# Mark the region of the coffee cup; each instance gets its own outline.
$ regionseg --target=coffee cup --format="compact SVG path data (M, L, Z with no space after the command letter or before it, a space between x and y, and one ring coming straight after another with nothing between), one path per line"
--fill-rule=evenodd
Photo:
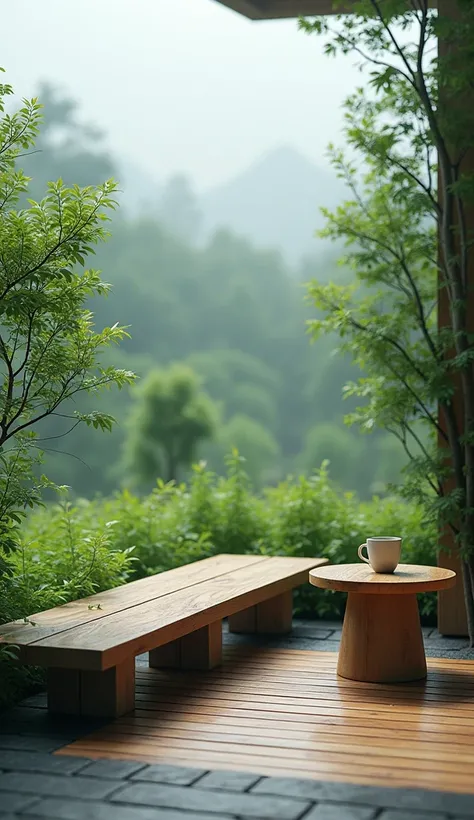
M361 560L369 564L376 573L393 573L400 561L402 540L400 537L384 536L367 538L366 542L360 545L358 551L358 555ZM367 558L363 553L365 548L367 551Z

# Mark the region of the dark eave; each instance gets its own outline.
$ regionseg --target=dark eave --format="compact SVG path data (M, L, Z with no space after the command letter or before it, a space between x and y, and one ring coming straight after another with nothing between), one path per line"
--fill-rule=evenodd
M344 8L339 7L334 10L332 0L217 0L222 4L247 17L254 20L275 19L289 18L303 16L315 16L350 11L352 3L348 1Z
M347 0L343 6L337 4L335 9L332 0L216 0L222 4L252 20L293 18L301 16L308 17L339 13L350 13L354 4L354 0ZM437 0L429 0L429 4L432 8L437 6Z

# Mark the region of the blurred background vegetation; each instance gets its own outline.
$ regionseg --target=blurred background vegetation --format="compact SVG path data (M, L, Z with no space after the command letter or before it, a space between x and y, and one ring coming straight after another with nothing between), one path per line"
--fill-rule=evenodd
M236 232L240 216L255 201L266 197L266 220L279 224L288 201L278 182L290 178L304 190L318 182L318 171L291 149L280 149L208 199L197 201L190 181L180 175L164 182L159 190L124 186L121 205L111 224L112 237L88 263L101 270L103 280L113 285L111 295L90 305L98 328L116 323L128 325L131 338L110 353L107 363L135 371L142 382L135 388L94 399L94 407L112 413L119 423L111 434L104 435L80 428L63 439L51 439L63 432L57 419L46 421L39 430L46 446L46 473L57 483L70 485L74 496L90 498L125 486L151 490L157 477L187 479L193 461L204 460L217 474L224 474L224 456L235 446L246 459L248 472L257 489L280 482L287 474L309 474L327 458L332 479L345 490L357 489L362 500L384 492L388 483L398 481L405 457L398 443L382 432L365 436L344 426L343 415L352 408L342 400L342 385L357 373L348 358L337 354L334 340L327 338L312 345L306 333L306 321L314 315L314 309L304 303L304 284L315 275L322 281L348 281L350 273L336 264L336 252L315 241L315 255L296 257L298 214L294 217L294 232L286 219L287 254L264 247ZM106 153L101 132L82 123L75 102L46 84L38 92L44 107L44 123L36 152L23 159L24 170L32 177L29 196L41 199L48 181L61 177L66 184L92 185L112 176L121 179L120 161ZM342 192L323 175L320 199L331 202ZM177 425L172 434L175 453L166 452L162 444L170 439L170 413ZM87 399L74 409L87 411ZM225 224L215 223L217 208ZM214 219L214 231L203 229Z

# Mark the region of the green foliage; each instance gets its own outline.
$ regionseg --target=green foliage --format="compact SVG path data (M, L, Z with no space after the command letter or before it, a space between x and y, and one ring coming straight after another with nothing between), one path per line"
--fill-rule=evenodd
M308 478L290 479L257 495L253 492L243 457L235 451L227 460L227 474L221 477L205 469L203 464L196 466L189 485L159 483L149 495L140 498L126 490L107 499L81 500L74 509L75 532L79 541L81 531L89 537L107 532L110 549L125 553L133 548L133 577L138 578L218 553L239 553L308 556L326 556L333 562L357 562L357 549L367 536L381 534L399 534L403 539L403 559L408 562L431 564L435 558L436 529L424 517L421 509L412 503L389 498L360 502L354 493L343 493L331 482L325 464ZM343 610L344 596L307 588L296 596L297 613L308 617L338 617ZM53 506L36 512L29 518L25 528L25 539L35 537L48 544L52 537L57 545L59 524L64 518L63 508ZM423 597L423 613L432 620L435 612L435 595Z
M234 449L238 450L245 459L247 472L253 484L260 487L268 483L274 483L281 476L281 453L277 442L274 437L262 424L243 414L239 414L230 418L228 422L221 427L213 449L209 448L210 452L209 464L222 474L225 470L225 456Z
M63 502L34 510L23 525L21 541L15 553L0 552L0 558L8 569L0 577L0 624L30 616L41 610L138 578L159 572L219 553L235 553L308 556L325 556L335 563L357 561L357 547L370 535L395 533L403 537L403 559L409 563L431 564L435 557L436 530L424 517L422 510L413 503L390 498L360 502L354 493L343 493L330 481L326 464L307 478L290 479L256 496L245 470L245 460L235 451L227 460L226 476L216 476L201 464L195 467L189 484L166 484L160 480L149 495L140 498L126 489L107 499L81 500L74 505ZM305 585L295 596L296 613L303 617L338 618L344 611L344 596ZM14 666L4 654L0 659L0 707L43 681L41 672ZM436 595L420 596L421 613L426 623L435 622Z
M472 329L468 319L472 293L474 177L470 158L474 147L473 79L474 6L464 0L435 12L425 3L411 5L399 0L382 4L373 0L356 2L354 12L333 28L328 18L301 24L304 29L325 36L327 54L354 54L369 73L369 83L347 99L345 137L353 160L347 160L343 152L331 147L330 154L337 173L347 182L351 197L333 213L326 212L327 227L323 234L346 245L346 255L341 262L355 273L352 285L313 281L308 292L320 315L312 323L313 336L337 333L342 351L352 354L364 376L347 384L346 395L360 403L347 419L368 431L381 427L397 436L408 458L404 494L422 504L430 520L448 526L461 553L471 644L474 640L474 385ZM436 37L445 43L438 50ZM439 297L444 307L437 311Z
M130 575L132 568L132 551L111 549L112 541L110 534L114 522L104 522L100 529L89 527L81 516L81 510L64 502L54 507L54 519L46 508L37 516L33 515L28 520L26 531L19 540L16 551L8 554L0 548L0 559L4 566L4 572L0 573L0 624L19 619L24 620L41 611L124 583ZM14 699L18 699L33 686L43 683L43 672L26 667L18 667L10 662L15 656L14 648L0 650L0 709Z
M142 384L134 390L135 404L128 423L129 435L125 447L125 464L133 479L142 487L153 485L159 476L168 481L177 480L179 471L190 466L199 442L212 436L216 424L217 412L210 398L200 389L198 377L191 369L181 365L175 365L166 370L152 370Z
M27 101L13 114L5 114L5 99L13 93L10 86L0 84L0 265L0 531L4 538L3 551L11 550L15 539L15 530L26 508L40 503L42 490L52 485L44 476L37 478L37 465L41 458L40 422L48 417L67 419L70 427L82 425L109 431L114 420L110 414L92 409L86 412L71 407L70 399L82 394L94 395L102 389L114 385L120 387L132 381L134 375L124 370L98 364L98 358L104 349L126 337L125 329L116 324L99 332L94 330L92 314L84 305L93 296L104 296L109 288L101 279L98 271L85 268L85 259L106 236L107 213L115 207L115 184L112 180L96 188L65 187L62 181L48 183L48 193L39 203L28 199L28 207L18 209L20 198L26 198L29 180L18 166L24 154L32 149L38 136L40 120L40 106L36 99Z
M271 466L251 472L260 485L298 468L306 432L321 423L335 423L343 430L341 386L358 375L349 355L334 355L336 336L308 345L305 322L311 311L304 306L302 282L314 274L315 269L326 275L328 270L342 282L350 281L351 270L333 271L333 256L305 260L299 271L292 271L275 252L258 249L224 230L206 242L194 243L198 229L199 213L189 185L184 178L171 180L162 192L157 212L145 212L135 221L114 213L111 240L97 247L97 265L113 285L108 300L92 297L88 303L98 327L127 323L131 333L118 350L104 350L101 360L109 366L132 370L144 379L154 367L164 368L178 361L190 365L202 379L203 388L219 406L224 429L235 416L245 416L263 427L278 446L278 470ZM127 432L126 420L134 404L129 391L109 391L101 395L77 395L74 408L85 415L97 410L119 421L110 435L91 439L82 424L72 431L64 445L57 437L70 429L69 419L56 416L42 421L40 433L47 447L45 470L58 484L68 483L79 496L113 492L123 477L122 453ZM113 173L113 161L105 154L100 134L83 125L75 101L62 98L53 88L41 88L45 119L37 144L38 152L22 158L25 169L33 178L29 191L40 198L46 180L61 176L67 186L74 181L88 185ZM364 450L368 473L358 488L368 498L379 458L377 443L366 438ZM199 455L222 474L224 470L223 451L232 446L230 441L221 446L207 440L199 448ZM338 473L332 464L333 478L344 483L346 472Z

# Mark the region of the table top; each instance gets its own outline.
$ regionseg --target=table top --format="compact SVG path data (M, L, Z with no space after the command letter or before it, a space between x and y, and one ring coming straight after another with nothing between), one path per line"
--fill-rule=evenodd
M415 594L421 592L439 591L454 586L456 582L456 573L451 570L433 566L423 566L399 564L394 573L381 574L375 573L369 565L361 562L356 564L329 565L312 570L309 577L310 583L320 588L344 592L357 592L365 594Z

